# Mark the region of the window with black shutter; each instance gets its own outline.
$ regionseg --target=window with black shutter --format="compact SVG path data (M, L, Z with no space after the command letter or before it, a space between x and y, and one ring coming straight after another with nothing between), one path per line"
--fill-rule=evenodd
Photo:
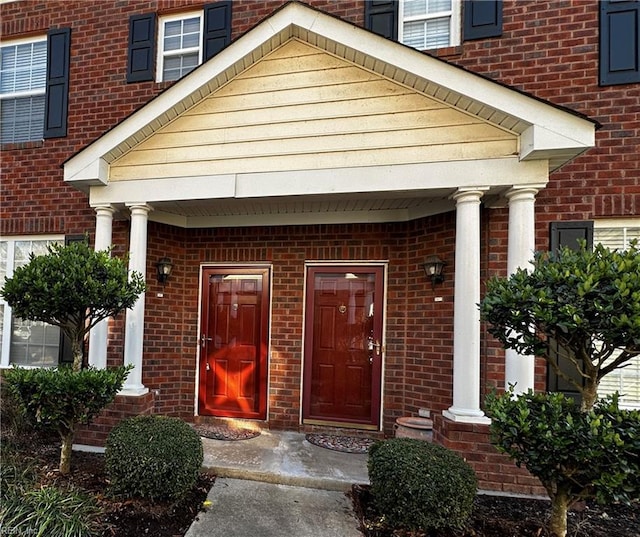
M599 69L600 85L614 85L640 82L640 0L610 0L600 2L600 25Z
M593 221L581 221L579 222L553 222L550 226L550 249L552 253L563 247L578 249L582 241L586 242L586 247L590 249L593 247L593 237L594 225ZM560 347L557 341L553 340L549 343L550 357L558 366L560 370L578 383L584 383L584 379L579 375L575 366L567 356L568 350ZM573 385L555 372L552 367L548 367L547 374L547 390L553 392L560 392L575 399L579 403L582 396Z

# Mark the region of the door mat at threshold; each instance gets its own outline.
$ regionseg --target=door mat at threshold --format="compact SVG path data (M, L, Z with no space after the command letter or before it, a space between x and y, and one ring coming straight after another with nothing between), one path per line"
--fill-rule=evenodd
M230 441L250 439L260 435L260 431L243 428L238 428L221 425L201 425L193 425L194 430L202 437L212 439Z
M321 434L314 433L305 435L306 440L310 443L317 446L336 451L351 453L358 453L363 454L367 453L369 448L377 441L371 438Z

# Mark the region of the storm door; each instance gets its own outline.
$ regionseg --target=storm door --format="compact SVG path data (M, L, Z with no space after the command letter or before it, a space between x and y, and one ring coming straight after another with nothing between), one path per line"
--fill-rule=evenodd
M383 351L383 266L349 266L329 267L308 267L306 300L303 403L303 419L305 423L316 423L350 427L379 428Z
M269 270L265 268L204 268L202 278L202 303L200 336L199 391L199 414L204 415L262 419L266 419L266 407L268 368L267 352L268 346Z

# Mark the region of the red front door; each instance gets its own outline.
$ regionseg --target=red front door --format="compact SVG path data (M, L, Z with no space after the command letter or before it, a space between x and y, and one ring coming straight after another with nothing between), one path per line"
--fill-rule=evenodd
M383 353L382 337L383 281L383 267L352 267L312 267L308 269L306 304L304 393L303 398L303 418L307 423L319 422L361 426L379 426L381 377Z
M262 419L266 419L268 324L269 298L269 270L265 268L234 269L205 268L202 277L202 304L200 337L199 394L199 414L206 415Z

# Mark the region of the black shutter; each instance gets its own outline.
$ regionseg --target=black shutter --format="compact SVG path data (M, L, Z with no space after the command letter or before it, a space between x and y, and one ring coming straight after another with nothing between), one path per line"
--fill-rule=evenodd
M203 43L204 61L208 60L219 52L229 44L231 40L231 17L232 1L228 0L209 4L204 6L204 22Z
M636 1L601 1L600 6L600 61L599 65L600 75L600 85L610 85L640 82L640 2Z
M73 364L73 358L71 341L61 332L60 333L58 360L60 364ZM87 241L87 235L69 235L65 237L65 246L73 242L78 242ZM87 358L86 353L83 347L83 364Z
M67 133L67 124L70 60L70 44L71 28L49 30L47 37L47 67L45 103L44 138L64 137Z
M550 226L550 251L555 252L562 247L568 247L577 250L579 247L579 241L582 240L586 241L586 247L590 250L593 246L593 221L582 221L578 222L552 222Z
M557 252L559 248L564 247L578 249L582 240L586 241L586 247L590 250L593 246L593 221L582 221L580 222L553 222L550 226L550 238L551 252ZM551 392L560 392L575 399L578 404L581 400L581 394L575 387L562 377L558 376L552 368L548 366L547 377L547 389ZM584 378L580 377L573 363L562 353L557 341L553 340L550 343L550 356L564 373L574 380L584 385Z
M135 82L150 81L154 80L156 28L156 13L149 13L144 15L134 15L129 18L129 39L128 52L127 83Z
M365 28L384 37L397 41L398 37L398 2L393 0L367 0L365 3Z
M464 40L478 39L492 37L497 37L502 35L502 12L503 4L502 0L466 0L464 3Z

